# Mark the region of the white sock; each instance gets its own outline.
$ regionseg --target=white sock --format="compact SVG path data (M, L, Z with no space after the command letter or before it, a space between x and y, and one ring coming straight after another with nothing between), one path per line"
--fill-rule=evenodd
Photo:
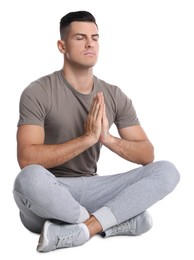
M84 223L81 223L77 225L81 228L83 228L84 231L86 235L86 240L89 240L90 238L90 234L88 228Z

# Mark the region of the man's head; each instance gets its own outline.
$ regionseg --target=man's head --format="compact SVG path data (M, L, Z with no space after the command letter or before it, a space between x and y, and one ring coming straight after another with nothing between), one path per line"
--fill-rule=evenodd
M60 52L64 54L65 66L81 68L89 68L93 67L96 63L98 58L99 46L99 41L98 43L99 38L98 29L94 16L90 13L86 11L78 11L76 12L71 12L66 15L61 19L60 24L60 28L61 40L58 41L58 48Z
M77 21L78 22L90 22L95 24L97 28L98 28L95 17L89 12L85 11L74 11L76 12L71 12L67 14L63 17L61 18L60 23L60 31L61 39L64 40L65 40L68 34L69 30L69 25L73 22Z

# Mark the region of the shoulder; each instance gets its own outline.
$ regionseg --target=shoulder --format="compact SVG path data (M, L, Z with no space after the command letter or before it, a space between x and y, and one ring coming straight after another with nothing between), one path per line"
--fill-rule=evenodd
M57 76L59 72L57 71L50 74L46 75L40 78L35 80L32 82L22 91L20 99L20 103L21 107L23 105L28 107L33 104L34 107L34 105L39 106L49 106L47 105L51 103L51 98L53 91L53 89L55 85L54 81L56 81Z
M24 90L33 89L33 88L35 89L42 88L46 89L52 86L52 83L57 80L59 80L60 72L61 71L56 71L51 74L46 75L39 78L31 82Z
M51 74L46 75L39 78L31 82L22 92L21 97L24 96L28 95L32 96L36 96L40 98L43 96L50 96L52 92L53 87L56 85L56 81L59 81L60 79L60 71L56 71Z

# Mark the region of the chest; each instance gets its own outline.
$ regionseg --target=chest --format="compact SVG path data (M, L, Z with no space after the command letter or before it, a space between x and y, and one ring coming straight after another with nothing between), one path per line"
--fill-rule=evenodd
M50 107L46 116L45 121L45 139L46 143L51 143L55 141L56 143L60 143L77 137L83 135L84 131L84 124L89 113L92 101L94 95L87 96L81 95L75 96L72 92L66 93L60 92L53 95L50 103ZM110 127L114 121L114 116L113 109L110 102L106 102L106 110L107 116L109 123Z

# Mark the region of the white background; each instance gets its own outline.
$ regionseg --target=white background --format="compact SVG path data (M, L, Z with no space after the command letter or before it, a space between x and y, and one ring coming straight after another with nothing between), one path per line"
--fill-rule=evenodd
M166 0L160 1L154 0L130 1L98 1L76 0L66 1L62 0L46 1L7 0L0 3L0 71L1 75L0 98L1 124L0 128L1 148L0 223L0 258L35 259L83 259L154 259L193 259L193 242L194 224L193 203L194 193L193 188L194 174L193 159L194 135L193 116L194 107L192 89L194 85L194 15L193 1ZM19 98L22 91L31 81L61 68L63 64L62 55L58 52L56 43L59 37L59 19L68 12L79 10L89 10L96 17L99 28L101 49L98 63L94 69L95 75L110 83L117 85L132 99L141 123L155 147L156 160L165 159L172 161L180 171L181 180L174 192L150 208L154 221L153 230L139 237L117 237L105 239L96 236L83 246L71 249L64 249L45 254L37 253L35 249L38 241L38 236L31 233L23 227L20 221L17 208L13 200L12 193L13 182L19 170L16 158L16 140L15 136L17 127ZM124 171L137 166L121 159L104 148L99 163L99 174L108 174ZM112 128L113 134L116 129Z

